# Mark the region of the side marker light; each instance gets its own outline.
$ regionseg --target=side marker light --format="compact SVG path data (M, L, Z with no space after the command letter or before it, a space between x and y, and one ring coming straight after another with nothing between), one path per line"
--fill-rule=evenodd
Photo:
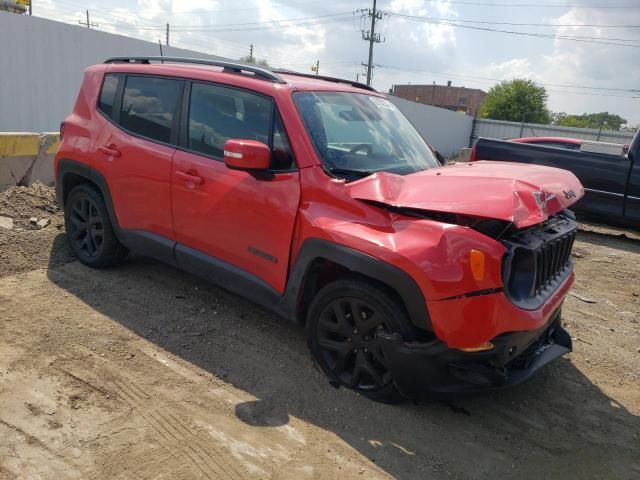
M473 277L477 281L481 281L485 279L485 254L480 251L472 249L470 252L470 265Z

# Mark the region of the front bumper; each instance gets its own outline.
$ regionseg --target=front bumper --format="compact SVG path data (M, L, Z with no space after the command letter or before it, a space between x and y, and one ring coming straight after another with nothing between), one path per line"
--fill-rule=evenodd
M389 368L397 388L405 397L413 399L434 398L457 394L497 390L523 382L548 363L572 350L571 336L562 328L559 308L544 326L535 330L502 334L491 340L495 347L492 351L471 353L448 348L446 344L436 340L426 343L407 343L397 334L388 334L382 333L378 335Z

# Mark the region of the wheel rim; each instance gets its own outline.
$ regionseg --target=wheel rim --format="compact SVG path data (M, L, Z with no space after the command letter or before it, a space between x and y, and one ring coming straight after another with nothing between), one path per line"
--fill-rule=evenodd
M323 360L330 370L345 384L352 388L364 390L379 390L391 382L391 377L377 335L381 331L386 330L384 319L371 305L357 298L341 298L329 303L322 312L318 324L318 342Z
M81 253L85 256L91 258L97 257L102 253L104 242L104 226L102 216L95 202L87 196L80 196L75 199L71 205L70 226L70 239L76 251Z

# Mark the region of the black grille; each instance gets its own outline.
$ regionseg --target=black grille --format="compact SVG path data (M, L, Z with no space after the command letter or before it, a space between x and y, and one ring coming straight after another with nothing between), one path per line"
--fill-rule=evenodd
M525 309L534 309L539 308L569 274L572 266L571 253L577 229L577 223L570 217L559 215L541 224L514 232L502 240L507 250L503 266L503 280L505 291L512 302Z
M575 238L575 230L561 237L541 245L538 250L534 252L536 266L536 270L534 294L539 294L547 287L555 281L565 271L569 264L572 249Z

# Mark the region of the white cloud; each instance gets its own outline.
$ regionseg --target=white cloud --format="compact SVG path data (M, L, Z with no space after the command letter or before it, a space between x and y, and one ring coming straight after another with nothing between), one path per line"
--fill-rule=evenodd
M500 80L509 80L515 78L524 78L540 82L542 81L542 77L533 68L529 59L527 58L515 58L510 60L498 63L491 63L477 71L477 75L488 78Z
M299 56L307 54L316 55L324 50L326 46L326 33L324 25L304 26L296 26L294 22L286 21L288 17L281 13L276 3L269 0L257 0L257 6L259 13L259 21L264 22L269 22L276 21L282 25L287 25L286 28L281 29L281 42L282 46L267 50L279 56L289 56L293 50Z
M400 17L393 17L393 21L401 26L393 31L409 32L403 35L407 37L414 43L426 42L429 47L436 48L442 48L448 46L455 46L456 41L455 30L451 25L411 21ZM444 18L455 17L455 14L449 1L443 1L432 2L421 0L394 0L389 6L388 10L394 13L423 17L436 18Z
M573 85L575 88L557 89L549 93L553 109L577 113L600 111L608 111L619 114L634 123L640 123L640 101L632 98L630 93L604 90L588 90L575 87L582 86L589 86L620 89L630 89L640 85L640 48L610 45L605 43L622 43L640 46L636 30L619 28L577 27L563 27L557 29L557 35L587 37L603 43L589 43L555 40L553 54L543 56L540 62L540 68L549 83ZM640 10L616 10L572 9L556 19L555 24L572 25L620 25L640 23ZM611 38L636 41L618 41ZM569 94L563 93L563 90L574 92ZM576 91L583 93L577 96Z

